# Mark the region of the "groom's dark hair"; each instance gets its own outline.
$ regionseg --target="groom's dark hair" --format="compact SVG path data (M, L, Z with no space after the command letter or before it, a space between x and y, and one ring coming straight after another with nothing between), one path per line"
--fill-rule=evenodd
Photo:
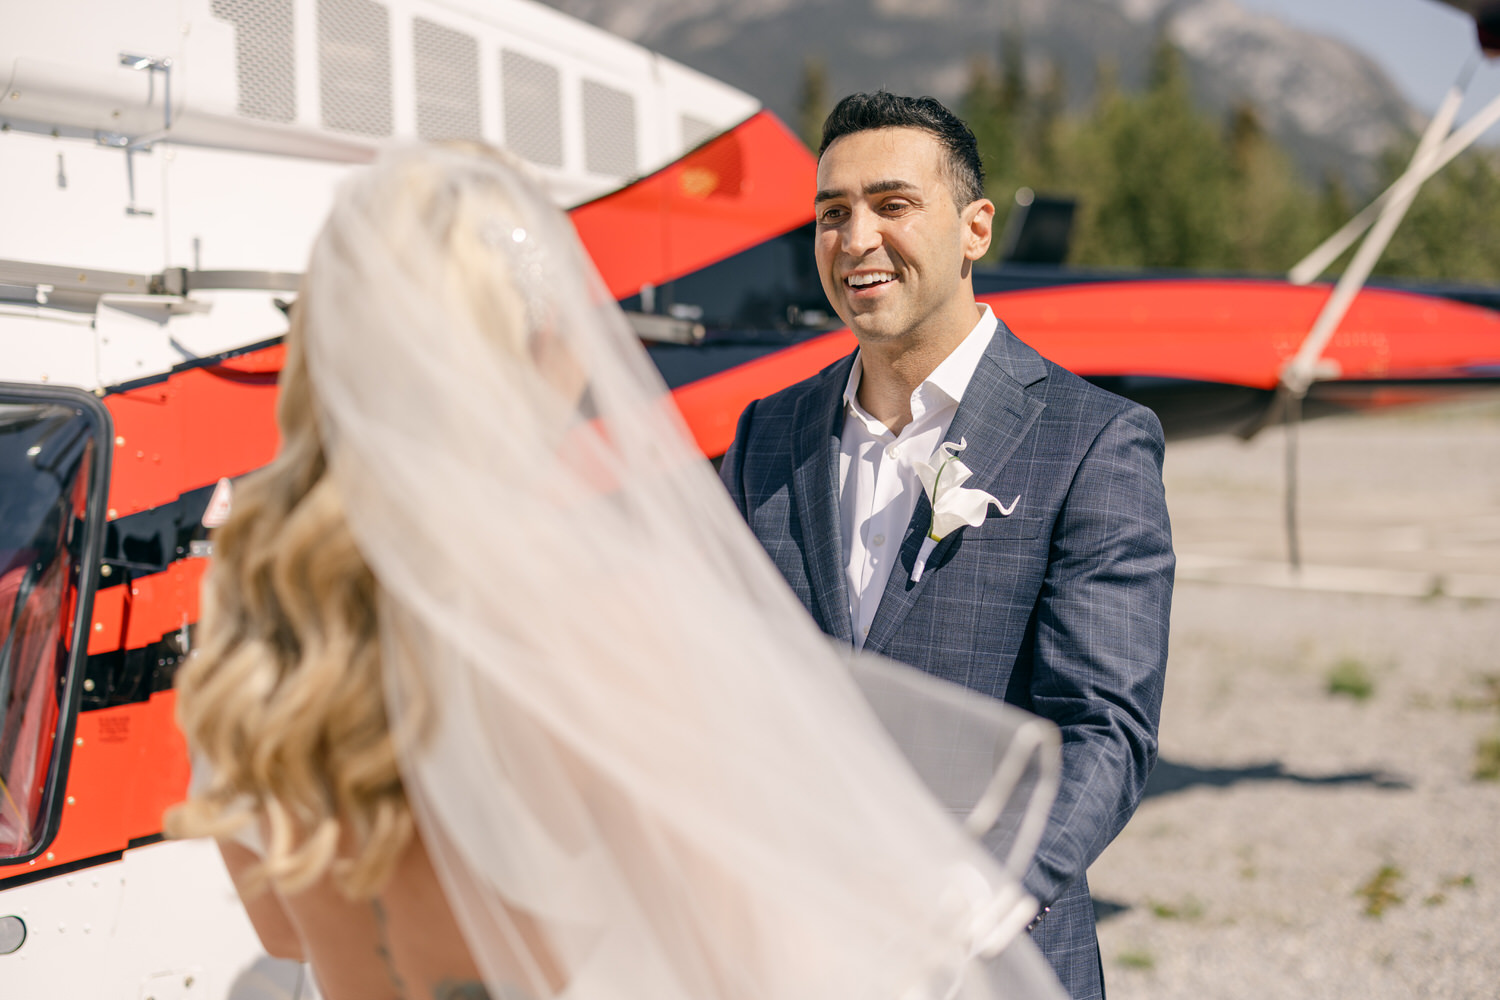
M974 134L965 123L934 98L901 96L883 90L873 93L856 93L843 98L824 121L819 158L834 141L846 135L868 130L888 128L913 128L929 133L937 140L945 153L944 166L951 193L959 210L984 196L984 174Z

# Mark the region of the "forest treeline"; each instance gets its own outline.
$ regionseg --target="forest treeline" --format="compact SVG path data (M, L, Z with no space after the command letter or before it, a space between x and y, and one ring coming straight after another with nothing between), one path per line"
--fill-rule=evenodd
M957 112L974 130L986 170L986 189L1003 219L1020 188L1077 201L1068 264L1128 268L1177 268L1266 273L1285 272L1345 222L1378 191L1352 191L1341 177L1307 178L1246 103L1219 118L1196 106L1180 53L1164 39L1155 47L1145 89L1127 93L1105 69L1091 101L1083 110L1069 110L1063 79L1055 67L1039 88L1029 84L1019 38L1006 35L995 59L975 60ZM1470 150L1425 185L1382 258L1375 273L1467 282L1500 283L1500 164L1491 150ZM811 61L805 67L798 131L815 150L822 122L832 103L822 65ZM1414 135L1386 153L1380 166L1381 188L1400 175L1416 145Z

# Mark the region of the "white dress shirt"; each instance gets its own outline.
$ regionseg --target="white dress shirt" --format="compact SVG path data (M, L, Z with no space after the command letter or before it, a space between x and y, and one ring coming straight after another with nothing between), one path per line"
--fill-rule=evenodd
M997 321L989 307L981 304L982 315L970 333L910 395L911 422L896 435L858 404L857 393L862 375L862 357L857 354L844 392L845 408L839 467L840 519L855 647L862 648L923 488L910 461L929 459L941 443L979 361L997 329Z

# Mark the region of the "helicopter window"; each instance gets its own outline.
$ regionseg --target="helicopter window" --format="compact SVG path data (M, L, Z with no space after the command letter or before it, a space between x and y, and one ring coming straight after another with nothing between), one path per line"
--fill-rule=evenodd
M296 82L294 36L294 5L292 0L212 0L210 10L214 17L232 23L235 27L236 67L238 88L238 112L246 117L288 123L296 119Z
M636 100L630 93L586 78L582 84L585 166L590 173L622 177L632 175L637 171Z
M415 18L412 23L417 97L417 127L419 136L424 140L477 139L481 138L478 43L474 37L422 18Z
M87 642L80 611L92 593L92 575L80 571L98 556L103 497L99 471L100 414L87 406L41 400L15 401L10 390L0 389L0 863L24 859L42 849L53 831L71 724L68 707L71 655Z
M322 122L327 128L371 136L389 136L393 130L393 111L389 13L386 6L369 0L320 0L317 4L317 26Z
M563 166L561 94L560 73L556 67L506 48L501 54L505 141L506 148L533 163L557 167Z

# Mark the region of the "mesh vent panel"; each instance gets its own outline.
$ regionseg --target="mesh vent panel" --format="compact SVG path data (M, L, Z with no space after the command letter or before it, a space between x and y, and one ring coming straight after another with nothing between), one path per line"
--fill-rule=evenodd
M418 135L424 140L479 139L481 135L479 100L479 77L478 44L474 37L421 18L413 20L417 126Z
M502 92L506 147L516 155L538 164L559 167L563 166L562 118L560 74L556 67L514 51L502 50Z
M325 127L369 136L387 136L393 132L392 86L389 18L386 6L369 0L318 0L317 10L319 67L322 121Z
M242 116L277 122L292 122L296 115L293 0L211 0L212 15L235 26L236 68L238 91L237 111Z
M691 149L696 147L718 133L720 129L712 123L688 114L682 114L681 119L681 131L684 148Z
M619 177L635 174L637 167L635 98L627 92L594 81L584 80L582 87L584 130L585 166L590 173Z

